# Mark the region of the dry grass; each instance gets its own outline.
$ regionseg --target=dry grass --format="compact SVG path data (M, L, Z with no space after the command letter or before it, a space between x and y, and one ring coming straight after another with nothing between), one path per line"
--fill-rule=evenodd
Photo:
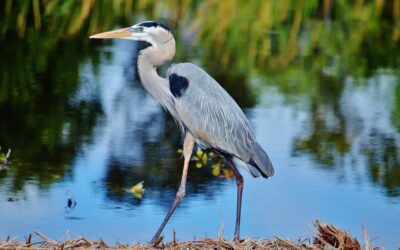
M315 224L317 231L316 235L312 238L302 242L286 240L276 237L272 240L256 240L247 238L238 243L226 240L221 237L217 239L204 238L203 240L182 242L173 241L169 243L163 243L161 238L156 247L137 244L138 245L130 245L118 244L114 246L110 246L100 240L89 240L82 237L61 242L53 240L38 232L35 232L40 240L33 243L31 235L23 242L18 242L10 238L4 241L0 241L0 249L75 249L127 249L138 250L161 249L175 250L188 249L188 250L195 249L239 249L264 249L279 250L283 249L294 250L301 250L305 249L309 250L324 249L332 250L336 249L345 250L351 250L349 249L359 250L363 249L367 250L373 250L372 246L369 240L366 230L364 230L364 249L360 244L358 240L354 238L347 232L328 224L322 223L317 220Z

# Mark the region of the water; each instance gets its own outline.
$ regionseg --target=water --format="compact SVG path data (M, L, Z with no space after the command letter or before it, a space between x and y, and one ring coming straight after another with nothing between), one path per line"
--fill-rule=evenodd
M58 240L68 237L83 236L90 238L101 238L112 244L118 241L126 243L145 242L151 239L172 203L179 184L183 160L177 151L180 147L180 134L174 122L142 88L136 72L137 53L143 45L128 41L87 41L86 34L63 38L56 42L48 33L29 30L25 40L12 33L1 39L0 66L0 114L0 147L13 149L7 171L0 172L0 239L11 235L20 239L36 230ZM298 38L299 55L287 66L280 55L286 55L284 49L278 54L248 71L244 70L242 62L233 60L215 70L215 60L208 60L208 53L198 49L203 45L207 46L207 38L196 44L187 34L177 40L180 45L176 60L193 62L202 66L220 82L245 110L260 143L268 152L276 169L276 175L269 179L254 179L244 171L245 184L242 215L242 236L269 238L276 236L293 239L313 236L312 224L316 219L336 225L362 240L362 226L366 227L374 245L394 249L400 247L400 189L399 78L397 45L389 45L386 52L358 48L345 39L331 42L353 50L343 52L324 48L308 53L314 30L305 24ZM236 186L228 171L216 177L212 165L220 160L213 157L206 166L197 169L195 160L190 165L186 196L165 228L164 235L171 240L174 228L180 240L217 236L221 231L228 239L233 236L236 201ZM141 200L126 190L143 180L145 192ZM373 39L368 48L375 48L379 39ZM281 45L273 43L272 53Z

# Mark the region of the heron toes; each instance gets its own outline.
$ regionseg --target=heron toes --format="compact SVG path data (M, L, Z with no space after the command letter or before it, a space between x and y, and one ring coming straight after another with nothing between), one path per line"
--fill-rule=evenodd
M150 241L149 246L153 247L157 247L157 245L161 243L164 237L162 236L158 236L156 237L157 236L153 237L154 238Z
M233 239L234 243L240 243L241 241L240 240L240 236L239 235L235 235Z

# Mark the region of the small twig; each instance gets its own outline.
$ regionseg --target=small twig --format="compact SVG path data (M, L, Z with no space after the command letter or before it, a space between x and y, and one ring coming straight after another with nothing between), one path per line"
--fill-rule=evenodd
M372 248L368 233L365 227L363 225L362 228L363 234L365 245L365 250L373 250L373 246Z
M176 232L174 228L173 229L173 243L176 244L177 243L176 238Z
M60 244L56 241L49 238L43 234L37 231L35 231L36 234L43 239L48 243L50 243L54 245L58 245Z

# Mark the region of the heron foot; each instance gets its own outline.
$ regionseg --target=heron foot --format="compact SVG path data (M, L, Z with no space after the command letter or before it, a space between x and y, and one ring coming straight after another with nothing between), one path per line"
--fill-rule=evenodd
M240 238L239 234L235 234L233 240L235 243L240 243Z
M156 236L158 237L153 237L153 239L151 240L149 245L153 247L155 247L162 242L162 241L164 237L162 236Z

